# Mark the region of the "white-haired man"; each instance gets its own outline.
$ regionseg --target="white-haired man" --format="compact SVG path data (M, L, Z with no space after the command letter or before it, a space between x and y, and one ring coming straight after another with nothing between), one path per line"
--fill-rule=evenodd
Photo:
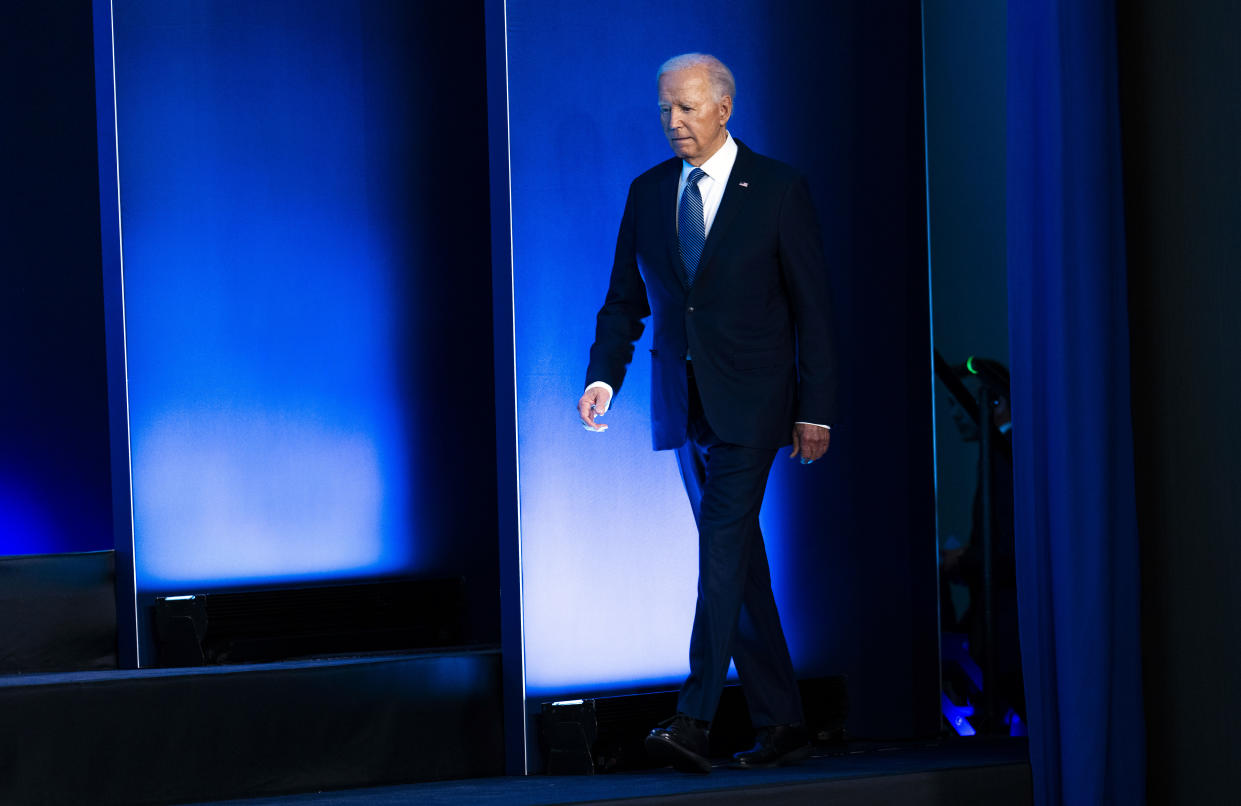
M778 448L792 443L792 456L808 465L828 451L834 403L835 372L830 331L828 282L818 223L805 178L787 165L756 154L728 133L736 84L726 65L710 55L685 54L666 61L657 74L661 123L675 156L639 176L631 185L621 225L607 297L599 312L579 414L587 429L602 431L601 417L619 390L647 316L653 320L652 419L654 449L674 449L699 531L698 597L690 645L690 673L679 695L677 715L651 732L645 743L650 755L685 771L709 772L708 733L731 660L735 661L758 737L755 747L734 757L734 767L764 767L800 760L810 752L797 684L772 592L759 515L769 471Z

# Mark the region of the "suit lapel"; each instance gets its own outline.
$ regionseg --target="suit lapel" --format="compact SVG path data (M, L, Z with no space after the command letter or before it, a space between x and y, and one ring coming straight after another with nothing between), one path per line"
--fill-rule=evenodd
M697 273L696 282L700 282L704 273L709 271L711 260L720 242L726 235L732 222L743 207L747 196L746 191L750 177L751 162L749 149L738 141L738 153L725 187L723 195L700 259Z
M688 291L684 270L681 261L676 226L677 204L677 192L682 164L680 160L675 160L673 166L659 182L658 197L659 218L662 223L664 240L668 252L667 259L672 275L683 290Z

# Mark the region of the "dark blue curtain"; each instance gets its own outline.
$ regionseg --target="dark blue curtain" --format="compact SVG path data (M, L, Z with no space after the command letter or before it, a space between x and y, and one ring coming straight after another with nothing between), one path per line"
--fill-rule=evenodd
M1126 274L1114 8L1110 0L1011 0L1008 13L1008 239L1016 539L1021 642L1026 683L1036 803L1043 804L1142 804L1145 800L1145 740L1141 693L1138 548L1133 471Z

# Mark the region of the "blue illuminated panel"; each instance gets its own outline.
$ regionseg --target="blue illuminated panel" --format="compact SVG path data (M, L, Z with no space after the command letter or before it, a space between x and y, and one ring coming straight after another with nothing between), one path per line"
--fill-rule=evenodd
M630 180L670 155L657 116L655 70L667 56L693 50L715 53L733 68L739 86L730 131L755 150L794 164L807 175L821 219L840 339L841 413L828 460L803 469L777 457L761 516L776 596L797 672L803 676L848 674L858 728L891 735L910 734L911 714L936 721L935 558L930 441L930 371L917 3L728 2L569 4L513 0L506 3L509 129L525 692L530 701L636 688L677 687L685 674L697 576L696 534L672 453L650 450L648 331L637 345L633 366L600 434L583 431L575 416L596 312L605 295L617 231Z
M419 52L433 31L402 4L315 2L116 2L114 14L136 569L139 591L166 591L386 574L426 567L417 537L442 508L421 505L420 480L426 468L419 403L441 381L416 352L440 349L429 340L420 343L418 287L439 288L443 282L417 279L423 272L445 270L428 252L442 227L410 198L426 189L418 166L413 113L430 79L401 60L401 52ZM471 267L458 265L463 283Z
M563 9L541 2L508 2L514 287L524 623L527 693L531 695L677 682L687 671L687 648L695 598L697 547L693 521L671 452L652 452L649 425L649 330L638 346L633 369L605 419L607 433L587 433L577 423L575 405L583 387L587 350L593 336L594 314L604 297L616 234L628 184L637 174L670 155L659 131L653 72L676 47L667 34L686 16L659 2L636 3L621 21L608 7L585 4ZM548 48L548 43L574 42L590 31L590 62L563 70L570 46Z
M649 328L638 345L628 379L605 419L610 430L591 434L576 425L575 403L583 388L587 349L593 338L594 314L604 299L620 216L631 179L671 154L659 126L654 71L666 57L694 48L714 53L729 63L739 80L739 98L730 130L760 151L768 147L770 119L758 112L768 104L769 61L777 44L761 34L771 25L765 2L731 2L726 16L712 3L670 4L649 0L630 4L622 15L609 6L508 2L513 236L524 609L528 693L532 696L563 692L678 685L688 671L687 651L696 595L697 535L672 452L652 452L649 419ZM767 536L774 573L779 576L784 540L778 531ZM583 62L577 49L583 36L590 39L590 57ZM689 39L679 32L690 29L699 35Z

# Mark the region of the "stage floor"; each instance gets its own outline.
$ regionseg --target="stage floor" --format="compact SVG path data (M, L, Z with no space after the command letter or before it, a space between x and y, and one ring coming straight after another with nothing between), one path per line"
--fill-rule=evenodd
M1027 742L1023 739L950 739L932 743L901 744L855 743L844 749L819 754L796 766L771 770L731 771L721 759L710 775L686 775L670 769L589 776L539 776L486 778L249 799L201 802L195 806L266 806L270 804L294 804L298 806L391 806L414 803L431 805L464 804L526 806L585 803L698 804L725 804L761 801L767 806L831 802L835 806L855 804L950 804L954 806L1001 803L1010 806L1032 802Z

